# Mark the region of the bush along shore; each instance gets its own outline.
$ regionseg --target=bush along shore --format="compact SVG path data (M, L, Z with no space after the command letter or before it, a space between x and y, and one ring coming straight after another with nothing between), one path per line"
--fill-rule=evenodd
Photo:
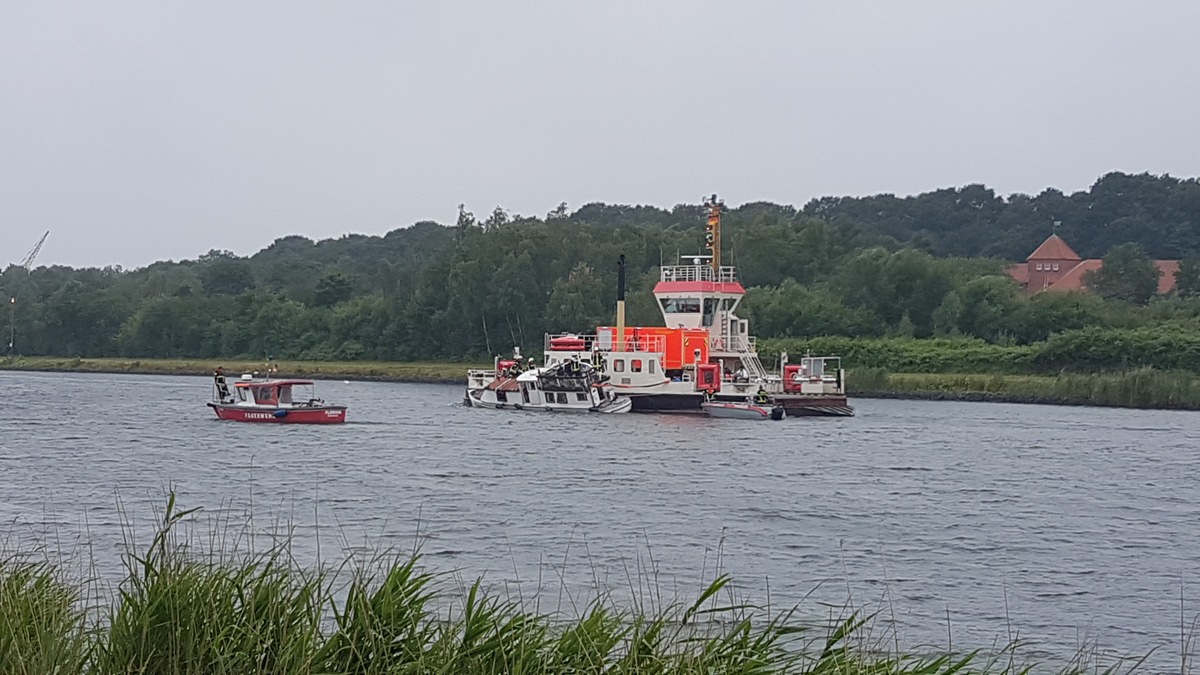
M64 571L69 566L36 556L0 552L0 674L57 674L163 673L209 675L260 673L303 674L443 673L455 675L529 673L740 673L881 674L1021 673L1038 671L1024 659L1025 641L989 652L903 651L889 635L875 635L873 618L850 612L817 626L795 622L795 612L774 612L735 601L728 576L718 576L689 600L652 610L660 601L633 601L634 609L624 609L603 593L568 616L541 613L535 599L514 600L488 592L480 581L453 591L447 577L423 569L419 557L380 554L368 560L347 560L333 567L302 568L290 554L290 537L275 535L256 540L273 542L268 550L255 551L247 531L197 533L187 519L194 511L178 511L171 496L156 535L143 549L127 542L126 573L115 594L97 581L73 582ZM1085 647L1062 658L1056 672L1135 672L1141 661L1101 664L1096 650Z
M55 372L79 372L178 375L211 375L217 366L223 366L227 376L235 378L244 373L266 374L269 366L265 361L251 361L243 359L151 359L102 358L13 357L0 360L0 369ZM344 361L337 362L287 361L273 364L279 369L275 376L300 377L318 379L342 379L426 383L465 383L468 368L490 368L492 364Z
M1200 380L1193 373L1142 368L1125 372L1092 374L1062 373L1055 376L988 374L918 373L890 373L882 368L850 370L847 375L848 392L851 397L974 401L1188 410L1200 410Z
M1063 371L1055 375L1016 374L992 371L982 373L930 372L893 372L881 367L849 368L847 373L848 394L853 397L1006 402L1069 405L1085 405L1161 409L1200 410L1200 378L1190 371L1167 371L1146 367L1111 373L1075 373ZM267 363L242 360L156 359L17 357L0 360L0 370L185 375L210 375L218 365L224 366L227 375L235 377L242 373L266 373ZM351 362L285 362L278 365L278 376L422 383L464 384L467 368L490 368L490 364L444 363ZM889 346L891 356L884 356L877 350L867 361L913 365L912 360L930 365L919 354L929 346L910 340L897 342L901 347Z

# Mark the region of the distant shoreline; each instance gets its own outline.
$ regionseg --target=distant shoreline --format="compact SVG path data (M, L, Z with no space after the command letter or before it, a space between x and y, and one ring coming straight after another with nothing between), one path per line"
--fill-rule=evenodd
M246 373L266 374L268 367L266 363L227 359L148 359L102 358L86 359L42 357L19 357L0 360L0 371L99 373L118 374L211 376L216 367L223 366L226 376L235 379ZM272 375L283 377L297 377L322 380L345 379L405 383L429 383L446 384L465 383L466 371L470 368L483 368L491 365L461 363L399 362L331 362L286 361L275 363L279 370Z
M850 399L883 399L982 402L1172 410L1200 410L1200 396L1192 392L1193 376L1149 371L1100 375L1071 375L1049 376L974 374L893 373L865 370L857 388L854 370L846 375ZM267 364L242 360L164 359L18 357L13 359L0 359L0 371L99 373L114 374L210 376L217 366L223 366L228 377L236 378L245 373L266 373ZM440 362L335 362L287 361L278 363L277 376L329 380L352 380L403 383L464 384L468 368L489 368L491 364Z

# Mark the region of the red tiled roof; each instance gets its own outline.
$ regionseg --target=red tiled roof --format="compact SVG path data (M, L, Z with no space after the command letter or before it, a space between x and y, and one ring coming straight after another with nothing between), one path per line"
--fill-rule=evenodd
M1176 285L1175 273L1179 270L1180 261L1176 260L1155 260L1154 263L1160 272L1157 293L1161 294L1170 292L1174 290Z
M1081 258L1062 238L1055 234L1051 234L1026 260L1081 260Z
M1043 290L1056 290L1069 291L1086 289L1083 277L1089 272L1101 269L1103 261L1099 259L1082 260L1058 235L1050 235L1026 260L1079 261L1074 266L1069 268L1058 280L1044 288L1027 288L1027 293L1036 293ZM1176 284L1175 275L1181 263L1177 260L1155 260L1154 263L1160 273L1156 292L1160 295L1174 291ZM1015 264L1005 270L1009 276L1026 287L1030 282L1029 264Z
M1087 272L1102 269L1103 261L1099 259L1089 259L1080 262L1059 280L1047 287L1051 290L1081 290L1085 288L1083 277ZM1155 260L1154 263L1160 273L1156 292L1161 295L1170 292L1175 289L1175 274L1179 268L1179 261L1173 260Z
M1083 276L1088 272L1098 270L1102 267L1102 260L1098 259L1089 259L1080 262L1072 268L1061 278L1049 286L1048 289L1069 291L1072 290L1083 290L1085 287ZM1033 290L1042 290L1040 289L1030 289Z

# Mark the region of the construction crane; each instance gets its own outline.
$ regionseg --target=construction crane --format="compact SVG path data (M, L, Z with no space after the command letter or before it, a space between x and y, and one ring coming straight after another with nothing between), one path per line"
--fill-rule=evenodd
M25 257L18 266L24 269L28 272L31 268L49 234L49 229L42 236L34 247ZM8 355L11 359L14 355L15 339L15 323L16 297L14 293L10 298L10 337L8 345Z
M19 265L28 271L32 268L33 263L40 251L50 232L48 229L42 236L33 248L26 256Z

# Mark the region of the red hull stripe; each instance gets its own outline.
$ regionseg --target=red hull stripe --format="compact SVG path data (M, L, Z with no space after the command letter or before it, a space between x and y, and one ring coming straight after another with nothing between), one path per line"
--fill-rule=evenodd
M339 406L331 406L311 408L293 408L283 409L261 408L248 408L236 406L222 406L210 404L219 419L236 421L260 423L309 424L335 424L345 422L347 408ZM287 411L281 416L277 416L278 411Z
M709 292L716 292L744 294L745 290L741 284L736 282L723 283L707 281L676 281L672 282L658 282L654 288L653 293Z

